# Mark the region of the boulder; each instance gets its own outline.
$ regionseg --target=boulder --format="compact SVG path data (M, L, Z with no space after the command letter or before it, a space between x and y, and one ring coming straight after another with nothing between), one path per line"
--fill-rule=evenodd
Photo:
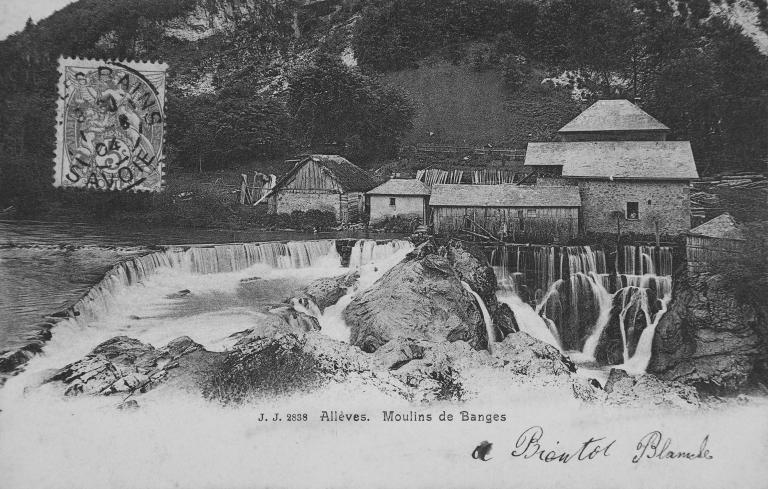
M718 395L733 393L744 387L754 374L757 366L768 356L765 331L768 325L755 306L739 302L732 291L718 275L700 274L678 279L673 301L656 329L653 346L653 353L648 371L663 379L679 381L694 386L702 392Z
M322 312L328 307L337 303L342 296L346 295L349 288L355 285L359 277L359 272L351 272L346 274L334 277L318 279L310 283L302 292L298 297L299 299L305 297L313 301Z
M448 244L446 257L459 279L469 284L472 289L481 297L490 309L495 308L496 304L496 297L497 281L494 270L489 265L485 256L482 252L458 241L453 241Z
M387 272L370 288L355 297L344 311L345 321L351 329L350 342L368 352L373 352L394 338L414 338L435 341L468 341L474 348L481 349L487 346L485 326L481 312L474 297L462 285L460 279L447 258L428 252L429 246L423 245Z
M624 369L613 368L609 371L609 375L604 386L604 390L609 393L613 392L613 387L615 383L619 382L624 379L629 377L629 375Z
M700 400L696 389L679 382L663 381L650 374L645 374L634 376L618 373L618 369L612 369L611 375L606 383L606 403L628 407L647 407L656 406L670 408L694 409L700 407Z
M74 396L81 394L96 394L107 395L119 393L145 392L166 380L170 370L178 366L178 361L183 357L190 354L203 351L203 347L187 337L181 337L169 343L165 348L159 349L135 339L124 336L117 336L100 344L81 360L68 365L54 373L46 382L62 381L66 386L65 395Z
M16 350L7 351L0 354L0 373L11 373L21 366L28 362L33 355L33 353L27 350L21 349Z
M511 334L520 331L520 329L518 325L514 314L508 304L504 303L499 303L492 316L493 323L500 337L496 339L498 341Z
M502 341L494 345L493 357L502 361L505 369L511 370L518 374L536 377L545 375L550 376L568 376L576 371L574 364L568 359L562 355L558 349L523 332L519 332L509 335Z

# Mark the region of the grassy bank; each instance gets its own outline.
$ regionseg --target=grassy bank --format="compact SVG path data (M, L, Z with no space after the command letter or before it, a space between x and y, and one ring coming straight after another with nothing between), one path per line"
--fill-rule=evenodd
M74 222L94 224L124 225L134 227L145 225L190 228L245 229L291 229L308 231L333 229L336 225L332 213L312 210L290 214L267 215L267 205L249 206L239 204L239 185L241 173L251 176L254 171L274 173L284 171L278 163L268 162L245 167L208 172L170 171L166 176L166 188L160 193L132 193L89 191L76 189L60 189L51 187L28 192L6 204L6 212L0 214L3 219L29 219L52 222Z

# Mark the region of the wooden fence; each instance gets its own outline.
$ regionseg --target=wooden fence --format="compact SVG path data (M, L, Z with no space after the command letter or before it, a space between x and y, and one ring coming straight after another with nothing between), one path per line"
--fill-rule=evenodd
M427 154L461 154L488 155L503 158L522 161L525 157L526 149L500 148L477 148L469 146L443 145L420 143L416 145L416 152Z

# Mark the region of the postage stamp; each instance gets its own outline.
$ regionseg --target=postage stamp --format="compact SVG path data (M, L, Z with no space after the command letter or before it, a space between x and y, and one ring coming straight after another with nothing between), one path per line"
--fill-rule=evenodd
M159 63L112 61L61 57L59 61L59 97L58 102L54 186L68 188L82 188L104 190L160 191L163 186L163 157L165 130L164 102L167 65Z

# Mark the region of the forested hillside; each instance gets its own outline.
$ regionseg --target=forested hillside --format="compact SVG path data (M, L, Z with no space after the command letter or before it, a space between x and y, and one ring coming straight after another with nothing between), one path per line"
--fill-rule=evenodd
M756 45L767 31L768 9L765 0L741 0L717 4L701 0L678 1L672 6L665 0L290 0L271 2L264 0L80 0L0 43L0 203L17 202L50 185L58 56L164 61L170 66L167 108L169 179L178 168L212 169L272 160L329 143L361 165L373 167L397 156L404 146L419 142L486 144L523 147L528 140L550 140L557 128L596 98L629 98L672 128L674 139L691 139L701 172L764 168L768 146L768 59ZM735 21L749 23L749 35ZM743 12L753 13L745 22Z

